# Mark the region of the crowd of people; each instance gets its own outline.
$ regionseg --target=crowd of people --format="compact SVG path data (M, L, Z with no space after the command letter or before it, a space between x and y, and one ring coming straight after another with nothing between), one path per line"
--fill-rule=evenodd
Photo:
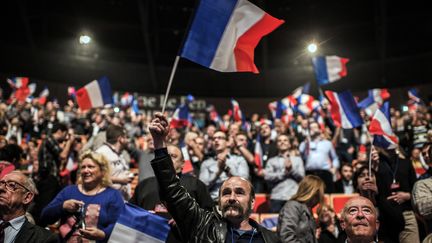
M399 146L395 149L385 149L372 145L372 139L368 132L370 117L362 110L363 126L351 129L345 129L335 126L326 107L319 111L321 121L313 114L298 114L289 122L269 118L265 111L261 114L254 114L245 121L233 121L227 114L220 125L208 119L202 128L193 122L181 127L170 125L168 113L157 113L152 118L127 106L114 106L83 111L71 100L63 107L51 101L42 106L36 100L29 102L0 102L0 242L55 242L58 238L65 242L107 242L126 201L169 219L171 229L166 242L430 242L432 230L432 162L431 158L432 130L432 106L424 105L408 111L391 110L391 124L399 139ZM268 194L270 205L266 213L279 214L276 233L250 219L254 206L256 193ZM346 203L339 215L324 200L325 193L359 194ZM136 187L131 183L136 176L140 179ZM311 210L318 205L316 214Z

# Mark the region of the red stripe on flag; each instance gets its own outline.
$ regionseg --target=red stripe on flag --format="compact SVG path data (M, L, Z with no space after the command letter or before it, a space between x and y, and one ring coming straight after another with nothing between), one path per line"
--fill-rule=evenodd
M329 99L329 100L331 104L331 115L334 122L336 126L340 127L341 125L341 116L340 112L339 103L337 102L333 92L329 91L325 91L325 93Z
M247 72L260 73L254 63L254 50L257 45L262 37L268 34L274 30L284 22L265 13L262 18L239 38L234 49L234 53L236 61L236 67L238 72Z
M184 166L182 170L182 174L186 174L192 172L193 172L194 169L193 168L192 164L190 160L185 160Z
M339 76L341 77L345 77L347 74L347 72L346 63L350 61L349 60L348 58L341 58L340 60L342 65L340 66L342 66L342 70L339 72Z
M91 100L87 91L84 87L80 89L76 92L76 100L79 106L82 110L87 110L92 108L92 105Z

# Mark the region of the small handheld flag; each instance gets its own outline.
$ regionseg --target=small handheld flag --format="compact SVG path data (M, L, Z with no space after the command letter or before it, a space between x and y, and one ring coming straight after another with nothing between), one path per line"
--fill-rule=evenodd
M107 77L103 77L98 80L93 81L81 88L76 92L76 100L79 106L83 110L87 110L92 108L101 107L108 104L113 104L112 92L110 83Z

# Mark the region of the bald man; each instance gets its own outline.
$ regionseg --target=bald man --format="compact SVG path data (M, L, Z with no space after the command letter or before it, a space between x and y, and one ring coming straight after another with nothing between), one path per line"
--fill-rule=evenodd
M165 141L169 130L167 119L160 113L156 113L149 127L150 132L153 138L155 147L155 158L152 162L152 166L159 184L160 195L162 200L165 201L169 212L175 220L185 242L243 242L262 243L279 242L277 238L276 234L264 228L254 221L249 219L250 214L255 203L253 187L249 181L240 177L231 177L222 183L219 193L218 202L222 215L215 211L208 211L200 208L195 201L180 184L179 178L175 174L173 164L166 148Z
M364 197L356 197L349 200L345 205L341 215L341 226L345 231L347 235L347 243L366 243L375 242L376 235L378 231L379 225L378 217L377 212L372 202L368 199Z

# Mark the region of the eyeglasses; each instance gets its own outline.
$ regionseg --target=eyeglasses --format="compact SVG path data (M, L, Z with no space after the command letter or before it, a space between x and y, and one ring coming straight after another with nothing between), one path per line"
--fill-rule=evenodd
M215 140L219 139L220 140L226 140L226 137L222 136L215 136L211 139Z
M0 186L4 187L9 191L13 192L17 190L20 187L30 192L30 190L28 188L21 184L17 182L13 181L7 181L1 180L0 182Z

